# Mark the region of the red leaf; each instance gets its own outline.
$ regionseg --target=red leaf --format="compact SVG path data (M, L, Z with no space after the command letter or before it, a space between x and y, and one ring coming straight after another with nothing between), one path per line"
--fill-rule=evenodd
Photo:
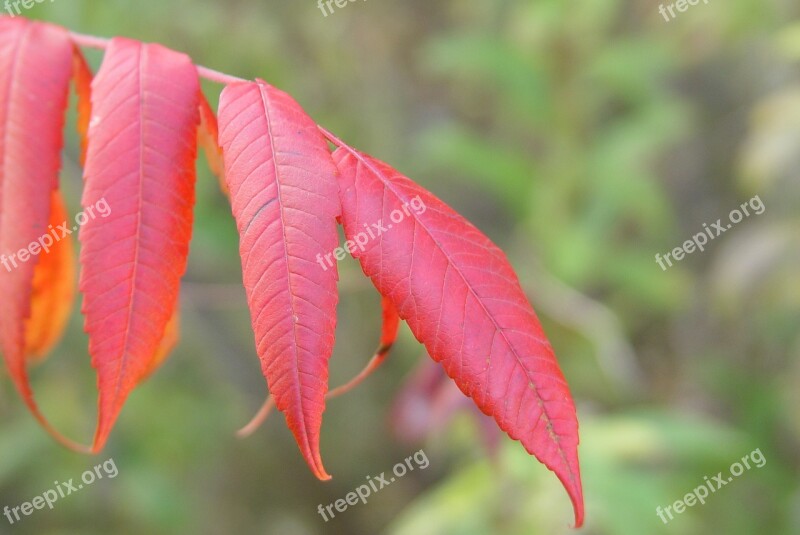
M333 155L341 176L342 220L348 240L367 242L363 251L354 251L364 270L382 294L391 299L416 336L462 390L512 438L517 440L559 477L573 501L577 527L583 523L583 502L577 452L578 434L575 407L552 350L507 258L485 235L432 194L378 160L343 145Z
M0 21L0 256L0 297L0 344L11 377L25 402L42 426L59 441L75 449L81 448L56 432L41 414L34 400L27 376L25 353L26 322L31 315L31 303L35 270L39 257L28 252L18 253L42 238L44 244L48 242L52 194L57 188L61 149L63 144L62 131L72 69L73 46L66 31L52 25L2 17Z
M89 335L89 350L98 375L99 401L98 423L93 446L94 452L102 448L127 396L151 369L168 324L176 309L180 279L185 270L191 232L194 197L196 143L199 85L196 70L188 57L160 46L116 38L111 41L100 69L92 84L92 117L89 128L83 206L87 209L105 201L110 211L107 217L89 218L81 230L80 238L82 243L80 288L84 295L85 329Z
M319 450L319 438L328 382L328 363L334 343L338 275L336 267L320 266L317 259L335 249L338 241L336 219L340 211L335 171L327 145L314 123L290 96L262 82L234 83L225 88L219 101L220 143L223 148L225 175L239 232L244 281L262 369L279 410L285 413L287 421L309 466L319 479L330 479L323 467Z

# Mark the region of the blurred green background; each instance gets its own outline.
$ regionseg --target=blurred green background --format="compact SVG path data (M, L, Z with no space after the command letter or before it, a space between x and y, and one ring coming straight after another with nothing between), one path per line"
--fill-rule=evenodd
M551 339L578 406L587 519L584 534L800 534L800 18L800 6L791 0L711 0L665 22L655 2L531 0L377 0L351 3L325 18L313 1L259 0L140 2L117 0L57 0L36 5L25 14L97 36L125 35L187 52L200 64L243 77L260 77L293 94L314 118L357 147L391 163L460 211L507 251ZM572 509L557 479L513 441L499 437L445 384L424 390L426 355L405 327L386 366L350 395L328 403L321 450L334 480L321 484L310 474L279 414L246 441L233 437L266 396L241 283L237 236L228 205L203 160L199 161L195 235L182 294L182 341L163 368L131 395L106 450L95 458L69 453L52 442L30 417L5 377L0 387L0 505L15 506L111 457L120 475L94 484L11 526L0 516L0 534L266 534L515 535L571 533ZM44 412L68 435L88 442L93 429L96 392L77 306L67 336L51 357L33 372L33 383ZM339 385L359 371L378 343L380 301L352 258L341 263L341 305L330 382ZM764 201L766 213L749 218L665 272L654 260L755 195ZM328 504L422 448L431 462L326 523L317 513L317 504ZM669 505L758 447L767 460L665 525L655 509ZM68 134L62 183L73 213L78 209L81 187L76 135ZM208 82L204 88L214 106L221 87ZM102 54L86 51L95 70Z

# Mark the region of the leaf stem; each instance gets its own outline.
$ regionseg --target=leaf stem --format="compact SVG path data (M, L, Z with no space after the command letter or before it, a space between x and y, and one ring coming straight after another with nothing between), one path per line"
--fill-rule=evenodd
M199 77L225 85L238 82L244 82L248 80L231 75L205 67L198 65L196 66Z
M246 81L245 79L217 71L200 65L196 65L198 75L202 78L225 85L232 83ZM70 37L76 45L96 49L105 50L110 43L110 39L102 38L70 31Z
M319 129L328 140L339 147L343 147L347 149L353 150L352 148L335 135L321 125L317 125Z
M69 32L70 37L76 45L90 48L101 49L105 49L111 40L103 38L73 32Z

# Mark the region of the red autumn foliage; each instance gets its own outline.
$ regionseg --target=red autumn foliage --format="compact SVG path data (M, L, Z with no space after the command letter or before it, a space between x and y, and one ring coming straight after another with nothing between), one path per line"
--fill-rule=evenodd
M191 236L197 147L202 146L229 199L239 233L243 277L261 367L277 407L284 414L306 461L317 478L328 479L318 447L326 396L348 390L381 364L396 336L399 319L406 321L412 332L464 394L559 477L573 501L577 527L583 523L583 500L578 460L578 426L574 404L552 349L504 253L480 231L435 196L388 165L353 148L315 124L292 97L265 82L216 77L227 85L220 98L219 122L199 89L198 75L211 71L194 65L189 57L160 46L119 38L99 44L107 51L94 81L78 45L98 45L54 25L0 17L0 253L11 254L29 247L66 216L58 189L63 124L71 78L79 96L79 129L85 150L83 208L88 210L104 200L111 209L105 218L89 218L81 229L80 282L90 358L98 376L98 425L91 450L101 450L130 391L158 367L178 338L177 300ZM71 448L86 449L60 436L39 412L28 381L27 364L58 341L71 300L74 262L67 239L8 269L0 269L0 346L11 378L31 411L48 431ZM384 327L378 352L363 373L342 390L328 392L328 363L333 350L338 296L336 265L324 263L336 248L338 222L343 226L350 250L383 298ZM62 318L54 322L42 321L43 316Z

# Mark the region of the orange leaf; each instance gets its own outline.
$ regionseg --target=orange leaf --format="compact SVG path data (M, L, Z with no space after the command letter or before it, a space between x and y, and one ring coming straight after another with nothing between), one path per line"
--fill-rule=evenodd
M88 131L91 114L91 90L92 74L86 61L79 49L75 46L73 57L73 79L78 100L78 107L77 128L81 143L81 165L85 164L86 153L88 141Z
M25 332L25 353L29 361L37 361L45 356L61 337L66 326L74 300L75 294L76 265L71 236L67 235L54 243L48 252L42 252L34 273L32 291L31 314L26 323ZM50 224L55 229L67 220L67 212L60 194L55 190L52 194L52 204Z
M218 178L221 190L225 195L229 195L229 190L226 182L224 178L224 168L222 150L218 143L218 125L217 118L204 95L201 94L199 110L200 112L200 125L198 129L198 145L202 147L209 167L213 174Z
M142 380L147 378L160 367L161 364L165 361L180 339L180 313L177 307L166 326L164 335L156 352L152 360L145 370L142 375Z

